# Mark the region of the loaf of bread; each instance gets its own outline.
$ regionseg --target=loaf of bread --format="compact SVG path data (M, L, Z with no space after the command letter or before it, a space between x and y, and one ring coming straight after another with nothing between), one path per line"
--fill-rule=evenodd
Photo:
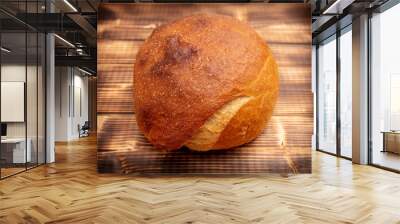
M217 149L227 149L250 142L260 134L271 117L279 93L279 79L277 66L271 51L265 42L250 26L231 17L219 15L200 14L183 18L161 26L155 29L141 47L136 57L134 72L134 97L136 116L139 127L149 141L158 148L169 149L176 149L185 146L193 150L202 151Z

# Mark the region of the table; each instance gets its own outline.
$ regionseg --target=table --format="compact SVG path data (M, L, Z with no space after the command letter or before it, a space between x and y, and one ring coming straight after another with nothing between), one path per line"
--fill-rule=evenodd
M398 154L400 154L400 131L385 131L380 133L383 133L383 151L381 152L390 152Z
M5 157L6 163L20 163L31 162L31 145L32 143L30 138L28 138L25 142L25 138L8 138L4 139L1 139L2 150L1 154L4 159ZM25 152L25 146L26 142L28 143L26 149L27 149Z

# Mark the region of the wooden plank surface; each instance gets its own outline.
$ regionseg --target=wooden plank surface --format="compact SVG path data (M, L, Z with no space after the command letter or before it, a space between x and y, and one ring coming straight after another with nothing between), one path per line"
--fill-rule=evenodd
M284 130L274 130L274 128L279 127L280 120L273 119L264 131L257 139L250 143L240 147L228 150L205 152L197 152L191 151L185 148L174 151L165 151L156 149L147 141L138 128L134 116L130 115L103 115L99 117L100 124L99 125L101 131L98 134L98 149L101 149L98 156L99 162L99 171L104 172L139 173L212 173L216 174L225 173L243 174L244 173L266 173L270 172L287 173L300 173L309 172L311 164L310 156L309 139L305 139L293 141L295 139L301 139L303 130L297 127L304 123L311 123L312 121L308 119L302 120L302 117L292 116L288 117L285 121L291 125L287 127L288 133L283 133Z
M310 153L313 124L313 101L311 89L311 49L310 10L307 5L299 4L158 4L102 4L99 10L98 33L98 154L98 169L102 172L137 173L264 173L268 172L291 173L306 173L311 171L311 157ZM136 54L143 42L157 26L184 16L199 13L214 13L228 15L249 23L266 41L271 49L278 64L280 76L280 95L272 117L262 135L247 145L223 152L198 153L183 149L173 152L154 149L138 130L135 119L133 101L133 70Z
M101 113L102 112L106 112L131 113L134 111L133 100L133 64L106 64L98 63L98 69L102 72L99 72L97 83L97 111Z

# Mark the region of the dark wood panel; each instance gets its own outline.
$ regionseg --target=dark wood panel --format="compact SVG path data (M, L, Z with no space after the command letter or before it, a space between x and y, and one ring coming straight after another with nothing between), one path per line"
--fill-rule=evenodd
M97 60L100 65L104 63L109 64L128 64L132 65L134 62L136 54L142 41L122 40L112 40L98 39L97 42L98 51L97 56Z
M302 4L184 4L169 4L165 5L151 4L103 4L99 9L98 35L98 167L101 172L140 173L262 173L270 172L291 173L310 172L311 157L310 152L313 127L313 101L311 89L311 48L310 11L308 7ZM133 105L133 68L136 53L143 42L157 26L186 15L205 12L229 15L248 22L268 43L277 61L280 75L280 95L272 117L262 134L251 143L228 151L215 151L203 153L193 152L184 148L179 150L170 152L156 149L143 137L136 124Z
M205 13L213 13L231 16L248 23L258 31L268 42L298 44L309 44L310 40L310 10L306 11L304 4L293 4L289 5L277 4L262 5L258 4L213 4L212 6L204 4L177 4L159 5L155 4L149 5L142 5L134 8L126 4L120 4L118 5L106 5L100 9L99 15L102 16L102 20L98 22L98 38L112 40L144 40L150 35L153 29L162 24L187 15Z
M105 64L99 63L98 67L97 98L98 108L98 113L113 113L117 112L128 113L134 113L133 90L133 64Z
M310 156L310 139L299 140L305 131L299 129L299 123L310 123L310 120L303 120L298 117L274 118L269 124L262 134L254 141L241 147L229 150L202 152L195 152L184 148L180 150L171 151L156 149L148 142L137 127L134 115L103 115L99 117L98 148L102 151L99 151L98 158L99 170L105 172L140 173L248 173L261 173L272 172L287 173L310 172L311 157ZM285 126L281 127L282 122Z

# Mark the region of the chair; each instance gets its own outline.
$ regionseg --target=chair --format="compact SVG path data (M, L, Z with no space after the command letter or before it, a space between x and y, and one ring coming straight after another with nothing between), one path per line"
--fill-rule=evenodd
M78 126L79 134L79 138L84 137L90 136L89 135L90 125L89 121L85 121L84 125L81 126L81 128L79 124Z

